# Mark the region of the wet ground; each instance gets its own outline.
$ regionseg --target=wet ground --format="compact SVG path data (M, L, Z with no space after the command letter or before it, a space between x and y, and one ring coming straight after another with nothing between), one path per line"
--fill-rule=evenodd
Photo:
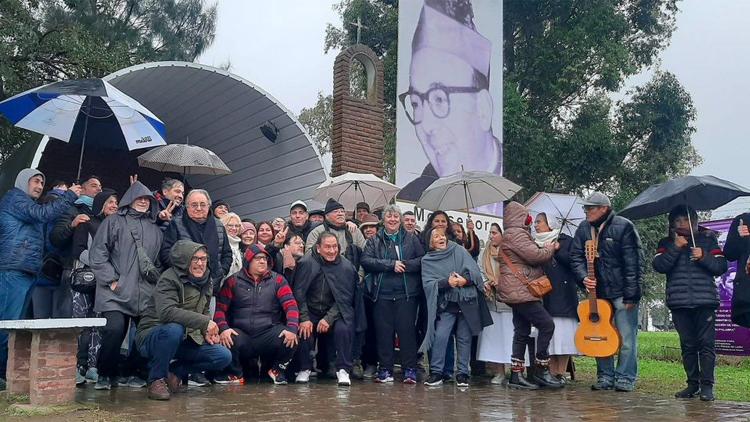
M367 381L355 381L351 387L338 387L333 380L315 381L308 385L275 386L267 383L238 386L191 387L187 393L176 395L168 402L159 402L146 399L146 389L117 388L111 391L95 391L91 385L78 391L77 401L98 404L100 408L114 413L126 420L141 421L186 421L283 420L316 421L351 420L364 421L403 420L415 421L420 420L524 420L535 421L561 420L682 421L686 420L707 421L750 421L750 403L721 402L705 403L698 400L656 399L642 393L592 392L587 385L580 384L570 385L562 391L516 391L488 384L487 379L473 380L471 387L459 389L453 385L429 388L422 385L410 386L398 383L382 385Z

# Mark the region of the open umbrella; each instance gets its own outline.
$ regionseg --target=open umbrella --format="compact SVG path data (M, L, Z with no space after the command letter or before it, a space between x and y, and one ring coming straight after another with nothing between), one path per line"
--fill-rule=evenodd
M490 172L474 171L462 171L452 175L440 178L431 184L422 194L417 203L418 207L433 210L467 210L485 205L510 200L522 187L503 177Z
M231 174L231 171L226 165L215 153L205 148L193 145L185 144L171 144L152 149L138 157L139 166L150 168L163 172L173 172L185 175L201 174L206 175L226 175Z
M559 229L561 233L565 233L572 237L574 236L578 226L585 218L580 197L573 195L554 193L541 192L536 194L525 204L529 211L533 214L545 213L549 222L552 227Z
M56 82L18 94L0 103L0 111L13 125L68 142L81 143L77 178L80 177L85 144L94 141L100 146L118 149L125 147L129 150L148 148L165 144L166 129L164 123L146 108L108 83L100 79L81 79Z
M334 198L347 209L353 210L358 202L366 202L373 209L386 206L393 199L400 189L399 187L380 178L372 174L358 173L349 172L329 179L316 188L314 199L319 202L324 203L330 198Z
M719 207L741 196L750 196L750 190L734 183L712 176L686 176L671 180L667 182L649 187L639 195L618 214L629 219L643 219L667 213L677 206L682 205L689 206L696 210L711 210ZM690 222L692 237L692 222Z

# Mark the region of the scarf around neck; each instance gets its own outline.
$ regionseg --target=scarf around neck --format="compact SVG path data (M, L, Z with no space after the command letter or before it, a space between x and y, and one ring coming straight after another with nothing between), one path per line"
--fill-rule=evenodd
M534 233L534 241L539 247L543 247L547 244L555 241L559 238L560 230L558 229L554 229L549 232L543 233L537 233L539 232Z

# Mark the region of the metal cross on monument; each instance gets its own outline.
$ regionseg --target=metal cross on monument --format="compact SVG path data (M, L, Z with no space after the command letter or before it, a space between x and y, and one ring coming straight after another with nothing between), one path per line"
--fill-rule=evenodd
M356 44L360 44L361 36L361 30L364 29L369 29L369 27L365 26L361 23L361 18L357 16L357 22L355 23L350 23L350 25L357 27L357 31Z

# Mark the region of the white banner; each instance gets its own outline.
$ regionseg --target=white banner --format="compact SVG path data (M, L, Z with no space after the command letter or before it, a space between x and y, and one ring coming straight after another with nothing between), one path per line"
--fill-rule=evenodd
M456 173L462 169L502 173L502 0L415 0L399 2L398 89L397 116L396 184L403 188L397 197L402 200L416 202L423 191L437 178ZM497 216L501 215L501 204L494 204L475 209L480 213Z

